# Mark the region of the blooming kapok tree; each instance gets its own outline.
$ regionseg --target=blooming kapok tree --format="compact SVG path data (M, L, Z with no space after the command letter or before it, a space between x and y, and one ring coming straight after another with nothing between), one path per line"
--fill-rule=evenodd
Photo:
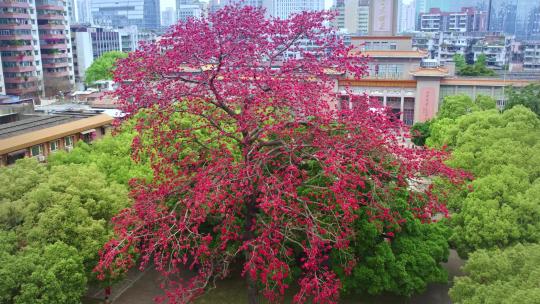
M116 93L127 113L139 113L137 128L141 135L133 141L134 157L149 157L155 176L150 183L132 181L134 205L115 217L116 237L104 247L97 270L104 275L107 271L130 267L137 261L143 267L151 262L167 279L163 285L170 303L185 303L200 295L214 280L228 275L231 263L241 261L248 286L248 302L255 303L260 292L271 301L279 301L290 284L296 281L300 288L293 301L328 303L337 301L340 283L332 267L350 268L362 259L351 254L348 248L350 238L359 232L352 227L360 209L379 224L381 236L390 239L403 221L393 205L393 194L409 188L408 208L428 223L434 214L446 210L428 187L410 187L410 181L436 176L459 180L460 174L443 165L444 154L429 150L410 149L401 144L402 125L364 98L357 99L352 110L336 108L335 82L338 74L357 79L366 73L366 58L354 54L326 25L330 15L324 12L302 13L285 20L265 19L263 10L247 7L229 6L207 17L179 23L158 41L130 54L128 58L120 61L114 79L121 84ZM340 257L329 263L330 253Z

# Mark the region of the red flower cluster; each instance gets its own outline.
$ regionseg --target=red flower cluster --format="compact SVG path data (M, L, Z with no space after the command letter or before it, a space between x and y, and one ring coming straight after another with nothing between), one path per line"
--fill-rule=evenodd
M145 46L120 62L114 79L121 84L116 93L127 114L147 109L136 125L141 135L133 141L134 157L148 157L155 173L152 182L132 181L134 205L114 218L116 237L103 250L97 270L104 275L108 270L131 266L136 258L142 267L151 263L169 279L164 287L170 303L185 303L200 295L214 279L228 276L231 263L242 261L244 276L248 279L250 302L259 292L272 301L279 301L292 283L297 282L299 286L294 302L334 303L338 299L340 282L333 270L333 263L350 270L357 258L348 253L349 239L357 233L353 225L360 209L367 211L373 219L385 224L380 227L381 234L390 239L403 220L393 204L393 193L410 187L410 209L427 222L436 213L447 211L428 187L411 187L411 182L442 176L458 183L463 175L443 165L445 154L436 151L411 149L402 144L403 125L389 116L366 98L356 99L354 110L338 109L335 89L337 76L359 78L366 73L366 58L356 55L326 25L331 16L324 12L302 13L285 20L264 18L264 12L255 8L230 6L206 18L179 23L157 42ZM329 255L333 252L340 256L340 261L330 262Z

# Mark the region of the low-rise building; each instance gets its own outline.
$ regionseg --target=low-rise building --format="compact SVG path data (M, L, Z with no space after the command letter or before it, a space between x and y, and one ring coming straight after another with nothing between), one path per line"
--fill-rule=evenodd
M47 156L60 150L71 151L76 142L82 140L89 143L98 138L102 137L108 130L114 118L106 114L93 115L79 113L69 115L65 114L47 115L27 115L22 119L18 121L0 124L0 166L11 165L18 159L26 157L34 157L40 161L45 161Z
M523 42L523 71L540 71L540 41L532 41L528 42Z
M405 124L410 125L416 122L424 121L434 118L446 96L459 94L463 94L475 98L480 95L490 96L495 99L499 107L504 107L506 102L505 89L510 86L520 87L533 83L539 83L540 79L521 79L517 77L503 77L481 78L460 77L455 75L455 67L453 63L449 62L443 65L437 60L429 59L429 52L412 49L412 37L351 37L351 42L359 52L358 55L370 57L369 68L369 75L362 79L354 80L343 77L337 80L337 95L348 92L360 95L367 94L372 97L379 100L381 104L390 108L393 113L399 113L399 117ZM340 105L344 106L355 107L350 101L346 100ZM377 45L381 49L376 49Z

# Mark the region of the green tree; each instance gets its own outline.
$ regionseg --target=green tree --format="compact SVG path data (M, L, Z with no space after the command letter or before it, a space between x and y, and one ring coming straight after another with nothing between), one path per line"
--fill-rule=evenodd
M463 55L459 54L455 54L453 59L456 65L457 74L463 76L495 76L496 74L494 71L488 68L486 63L487 59L486 55L484 54L479 55L475 63L471 65L467 64Z
M0 252L0 289L0 302L18 304L45 304L54 303L63 304L80 303L80 299L86 289L86 278L82 259L76 249L60 242L39 247L31 247L16 253Z
M145 161L136 162L131 159L131 144L136 133L132 126L132 122L127 122L123 124L122 129L113 136L107 135L98 141L96 141L89 145L80 140L74 149L70 152L61 151L53 154L49 157L48 162L49 167L53 167L65 164L77 164L92 165L96 166L99 171L106 175L108 181L128 186L129 179L136 178L148 179L152 177L151 169Z
M454 303L469 304L481 304L485 303L500 304L510 303L523 304L540 304L540 244L520 245L502 250L480 250L471 254L469 259L463 269L465 276L455 278L455 283L449 293Z
M446 96L437 115L438 119L448 118L453 119L471 112L476 111L479 109L475 103L469 96L465 95L454 95L450 96Z
M100 57L93 61L89 68L85 71L85 82L87 85L91 84L96 81L101 80L112 80L113 72L116 66L117 59L127 58L128 54L123 52L117 51L111 51L105 53Z
M512 108L518 105L522 105L528 108L535 113L540 116L540 84L531 84L521 88L516 88L512 87L508 88L507 93L508 102L505 108L507 110Z
M462 257L473 251L482 248L506 247L519 242L540 242L540 203L535 196L538 192L540 173L540 121L536 115L523 106L517 106L502 113L496 110L478 111L460 116L455 119L445 118L436 121L431 127L431 136L427 141L428 145L439 147L448 146L452 153L452 157L449 161L450 165L468 170L477 178L471 185L474 191L468 193L456 192L449 206L453 212L451 222L453 232L450 241Z
M430 128L432 121L427 121L425 122L418 122L413 125L410 130L411 136L411 140L415 145L420 146L424 146L427 138L430 137Z
M346 275L343 269L338 271L345 293L370 294L374 295L389 292L399 295L409 296L415 293L422 292L430 282L446 283L448 279L448 274L440 264L448 259L449 249L447 240L449 233L448 227L442 223L423 223L419 220L414 218L412 214L405 212L407 221L403 226L401 231L397 232L393 237L388 237L382 234L380 228L382 223L370 221L366 215L362 213L356 223L357 234L351 245L353 255L361 259L353 269L350 275ZM397 209L404 209L406 198L402 194L396 196ZM334 260L340 257L334 254Z

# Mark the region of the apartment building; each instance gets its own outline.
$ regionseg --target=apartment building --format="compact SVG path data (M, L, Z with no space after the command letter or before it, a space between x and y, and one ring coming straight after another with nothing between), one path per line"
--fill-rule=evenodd
M419 16L418 30L425 32L437 32L441 31L446 32L464 32L485 31L487 28L487 14L484 12L478 11L474 8L470 7L463 7L460 12L444 12L437 8L432 8L426 13L421 13Z
M540 71L540 41L532 41L528 42L524 42L522 46L523 48L523 67L524 71Z
M28 97L36 97L44 94L48 96L54 95L61 91L66 92L72 89L74 82L72 63L71 44L69 37L69 22L67 16L67 2L54 0L12 0L0 0L0 53L2 60L2 71L6 94Z

